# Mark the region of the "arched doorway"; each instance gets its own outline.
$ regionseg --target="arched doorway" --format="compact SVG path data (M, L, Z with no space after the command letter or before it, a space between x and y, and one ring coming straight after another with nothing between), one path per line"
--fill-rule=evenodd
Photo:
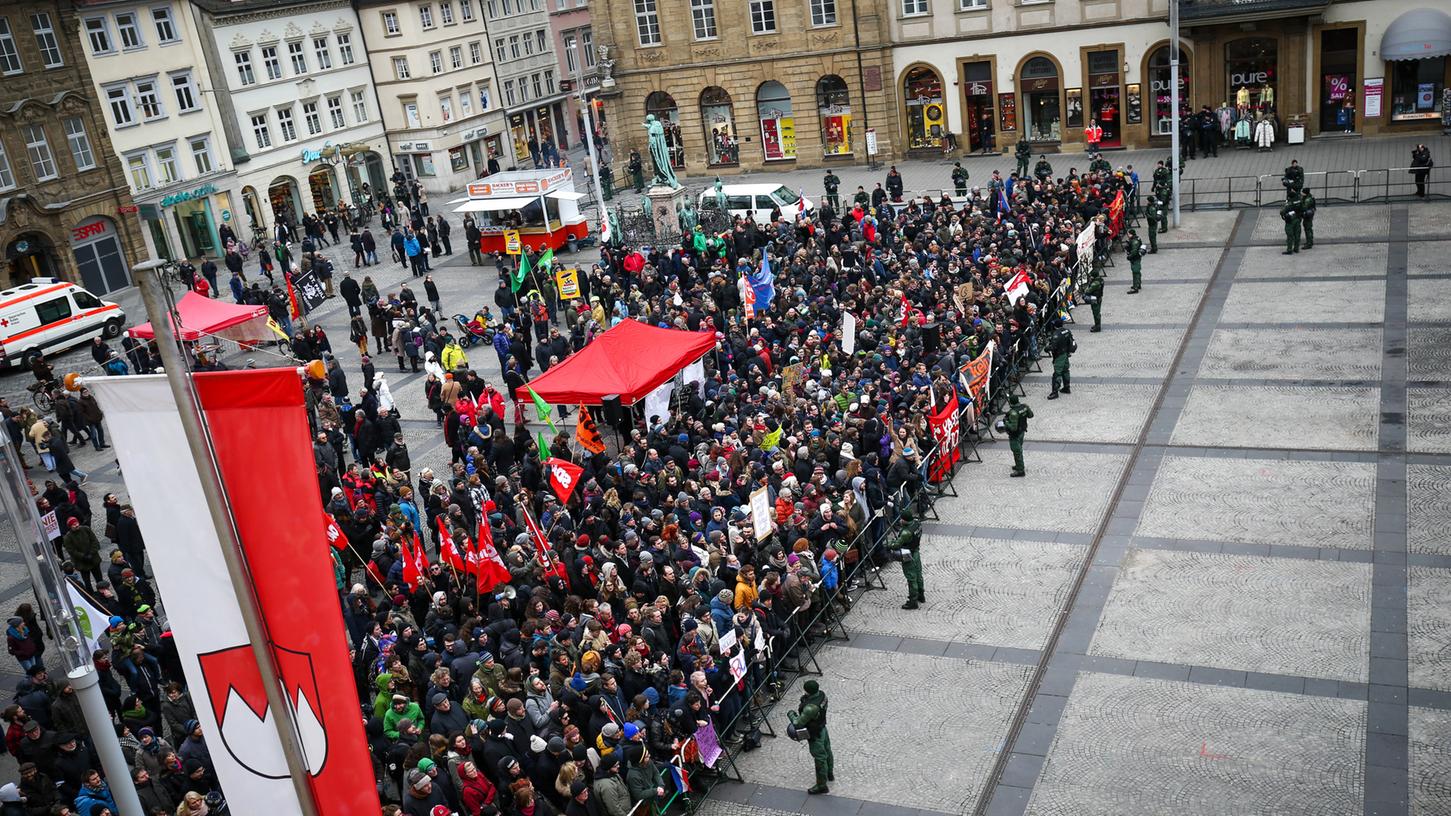
M34 277L59 277L61 268L53 240L46 233L36 232L26 232L16 237L5 249L5 258L6 262L4 286L8 287L27 282Z
M795 159L796 154L794 118L790 93L782 83L770 79L759 87L756 95L757 113L764 157L766 161Z
M827 75L820 78L816 85L816 98L819 115L824 156L842 156L852 154L851 139L852 111L848 87L845 81L838 75Z
M117 224L111 218L96 216L81 221L71 229L71 244L81 284L93 293L104 293L127 287L130 283L128 266L122 251Z
M1060 77L1057 65L1047 56L1035 56L1024 62L1020 68L1017 86L1022 98L1023 137L1031 142L1057 142L1061 140L1062 118L1060 96Z
M248 220L247 225L248 229L254 231L264 229L265 221L257 190L251 186L244 186L241 192L244 209Z
M311 171L308 177L308 186L310 191L313 211L320 212L334 207L339 200L336 184L336 174L332 165L328 164L320 164Z
M926 66L915 66L906 72L903 82L903 97L905 106L907 146L909 150L940 149L946 129L946 119L942 78L934 69Z
M705 131L707 161L710 166L733 166L739 164L739 143L733 124L733 106L731 97L725 90L717 86L710 86L703 90L700 97L701 116Z
M296 180L289 176L282 176L273 180L268 189L268 196L271 209L274 220L281 220L293 225L299 223L301 215L300 202Z
M1145 64L1145 75L1148 80L1151 110L1149 122L1150 136L1171 136L1177 118L1174 114L1172 103L1172 70L1169 45L1165 43L1150 51ZM1190 70L1192 60L1188 51L1181 44L1179 62L1179 94L1181 106L1190 106L1191 75Z
M662 123L672 169L683 169L685 165L685 156L682 133L680 129L678 107L672 96L662 91L654 91L646 98L645 111L647 115L653 114Z

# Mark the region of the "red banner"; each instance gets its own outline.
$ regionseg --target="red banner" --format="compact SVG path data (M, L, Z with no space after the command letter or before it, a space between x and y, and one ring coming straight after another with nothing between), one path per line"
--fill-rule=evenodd
M929 467L929 479L933 482L939 482L951 477L953 467L961 457L960 446L961 436L957 413L957 392L954 386L950 398L928 417L929 426L937 446L937 453Z
M544 462L548 468L550 485L562 504L568 504L571 495L578 483L579 476L583 473L583 468L577 465L562 459L551 457Z
M1125 200L1123 191L1119 190L1116 195L1109 208L1109 228L1111 237L1116 238L1124 228L1124 218Z

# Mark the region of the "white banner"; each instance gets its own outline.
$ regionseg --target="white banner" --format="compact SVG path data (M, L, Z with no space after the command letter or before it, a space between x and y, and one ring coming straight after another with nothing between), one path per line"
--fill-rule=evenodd
M272 778L257 775L239 762L216 724L224 712L215 712L198 656L229 648L249 640L175 404L165 375L86 378L102 408L122 470L145 477L129 480L128 487L183 668L220 784L230 792L229 811L237 816L275 816L302 811L287 774ZM269 768L287 768L282 746L270 715L264 720L254 716L249 720L234 712L239 728L228 732L234 742L244 742L248 760ZM239 700L234 691L227 699Z
M1077 261L1080 268L1085 269L1091 262L1096 237L1095 226L1091 221L1079 234L1076 239Z
M857 320L854 315L849 312L843 312L842 320L841 339L841 343L843 351L850 355L854 353L856 349L857 329Z
M759 541L764 541L772 532L771 506L767 488L762 487L753 492L750 497L750 507L755 538Z
M68 599L83 637L90 652L103 648L102 643L109 651L109 640L105 633L109 623L109 614L96 606L70 579L66 579Z
M692 363L684 369L683 376L683 380L686 385L694 385L697 395L704 396L703 390L705 378L705 370L702 358Z
M653 425L653 417L659 417L662 422L669 420L671 414L670 409L670 400L674 387L673 379L667 381L646 396L645 401L645 417L647 424Z

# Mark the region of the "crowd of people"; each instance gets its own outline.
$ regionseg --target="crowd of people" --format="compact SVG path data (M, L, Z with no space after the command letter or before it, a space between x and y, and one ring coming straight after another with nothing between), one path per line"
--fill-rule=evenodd
M1120 189L1133 200L1133 177L1098 166L1057 177L1000 176L956 199L903 199L900 178L889 180L890 200L813 209L795 221L739 219L718 235L699 230L666 247L605 245L573 302L513 291L511 269L500 261L499 293L465 325L443 316L435 290L380 293L369 278L341 290L355 322L376 321L351 339L363 354L363 386L353 393L324 333L302 336L327 371L307 388L321 495L347 541L332 553L384 813L535 816L645 813L714 770L703 765L696 734L709 732L727 746L753 747L756 705L780 695L779 666L808 637L822 607L847 603L841 589L878 565L895 518L924 501L935 446L926 416L943 401L969 399L958 371L992 345L998 375L1038 352L1040 332L1061 318L1063 287L1078 263L1074 238L1097 222L1096 260L1110 249L1108 208ZM143 546L128 507L107 501L104 536L116 546L106 578L84 576L111 614L110 650L96 655L122 742L152 814L225 812L202 734L146 583ZM699 384L686 386L668 416L627 416L611 452L585 436L586 419L542 427L525 383L612 326L630 319L716 336ZM19 795L27 814L116 815L80 720L69 716L68 692L36 663L24 692L6 712L8 748L25 762L18 786L0 788L0 810ZM414 465L398 422L399 413L435 418L451 453L445 473ZM395 352L400 370L420 362L428 373L424 405L398 405L367 351ZM484 538L494 541L509 576L484 585L450 559L451 546ZM58 486L39 497L64 510L65 528L91 528L71 489ZM549 458L583 468L567 493L552 486ZM431 564L422 576L410 575L402 556L418 534ZM750 496L767 490L770 533L756 537ZM1003 286L1022 271L1031 280L1027 293L1010 299ZM851 354L843 349L843 313L860 326ZM30 643L23 618L10 641L18 659ZM492 382L477 358L493 351L503 374Z

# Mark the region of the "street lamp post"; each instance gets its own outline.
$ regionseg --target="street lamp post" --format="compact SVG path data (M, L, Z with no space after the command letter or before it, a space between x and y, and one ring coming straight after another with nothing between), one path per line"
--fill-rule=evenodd
M1180 41L1179 0L1169 0L1170 36L1169 50L1171 75L1170 79L1171 107L1171 161L1174 171L1171 175L1172 189L1172 223L1176 229L1180 223L1180 178L1183 168L1180 139L1181 139L1179 123L1180 115Z
M586 132L584 136L591 165L591 179L598 213L602 219L604 212L604 199L600 177L600 165L595 146L595 129L593 111L586 94L582 76L582 53L577 41L569 45L573 57L574 67L573 74L576 86L575 91L576 98L585 111Z

